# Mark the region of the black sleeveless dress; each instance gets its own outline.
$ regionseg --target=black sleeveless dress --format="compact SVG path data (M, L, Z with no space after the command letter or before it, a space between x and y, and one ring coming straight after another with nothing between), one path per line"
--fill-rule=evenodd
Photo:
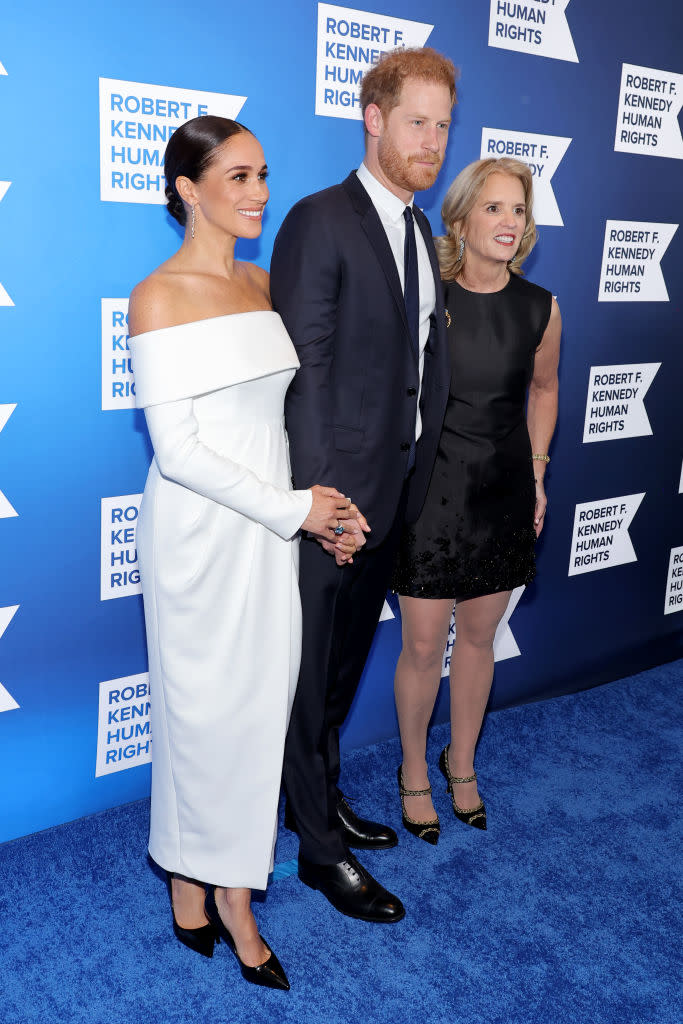
M503 591L530 583L535 576L534 529L535 490L530 441L525 417L526 393L533 371L534 356L550 318L552 294L514 274L505 287L496 293L472 293L455 282L444 282L445 304L451 319L448 331L451 366L450 392L439 448L425 504L418 521L404 531L391 587L400 594L409 597L467 599Z

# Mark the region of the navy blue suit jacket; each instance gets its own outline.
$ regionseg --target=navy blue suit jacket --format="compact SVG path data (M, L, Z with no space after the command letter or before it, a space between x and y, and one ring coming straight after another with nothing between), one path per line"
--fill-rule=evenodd
M376 210L354 170L343 183L302 199L289 212L275 240L271 268L271 293L274 309L280 314L296 348L301 365L288 391L285 410L295 488L305 488L317 483L334 486L354 500L371 525L368 547L381 543L394 520L407 469L410 441L414 437L419 368L412 348L401 285L393 253ZM429 221L416 206L413 213L424 238L434 275L437 302L425 351L421 400L422 434L417 446L415 469L410 478L407 519L414 520L421 510L433 466L447 400L450 375L442 287Z

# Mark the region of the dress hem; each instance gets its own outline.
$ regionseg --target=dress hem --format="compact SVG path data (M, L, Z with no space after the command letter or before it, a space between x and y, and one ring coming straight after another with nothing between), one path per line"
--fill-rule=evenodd
M266 891L268 886L268 878L271 872L267 873L265 883L262 875L254 876L252 880L230 876L221 876L221 878L201 879L187 869L187 865L169 867L156 858L150 849L148 849L150 857L158 867L170 874L177 874L206 886L226 888L247 888L259 891Z
M467 600L513 590L521 586L528 586L536 577L535 571L532 575L513 581L506 580L502 583L478 588L471 588L467 591L450 592L444 593L443 588L425 587L420 588L408 586L403 587L395 585L392 586L392 592L397 594L401 597L432 600L443 600L452 598L454 602Z

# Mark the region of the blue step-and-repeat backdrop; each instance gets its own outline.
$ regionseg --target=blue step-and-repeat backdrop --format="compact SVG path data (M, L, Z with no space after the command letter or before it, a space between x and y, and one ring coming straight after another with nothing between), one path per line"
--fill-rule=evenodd
M438 235L442 197L457 171L481 155L517 155L533 168L540 241L527 264L528 276L556 293L564 318L559 421L548 476L549 508L534 585L514 594L497 638L493 708L584 688L680 656L683 619L683 501L682 204L683 9L677 0L421 0L375 0L358 9L304 0L249 5L198 0L188 9L161 0L10 3L0 11L0 553L0 841L147 795L152 749L144 626L135 545L136 516L151 453L143 418L135 409L125 322L129 290L179 245L180 233L163 209L163 152L167 139L184 120L204 112L238 116L260 137L271 169L271 195L262 237L240 253L267 268L275 232L297 198L341 180L363 155L357 83L384 49L426 43L449 55L461 69L460 94L444 168L436 186L419 199ZM344 740L348 747L396 734L391 681L401 638L396 601L390 595ZM264 608L262 644L267 644L273 608Z

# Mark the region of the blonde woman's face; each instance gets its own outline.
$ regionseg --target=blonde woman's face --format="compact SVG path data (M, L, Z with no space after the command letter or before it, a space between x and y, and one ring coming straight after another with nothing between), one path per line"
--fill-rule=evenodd
M519 248L526 224L526 207L523 187L519 178L495 172L489 176L476 201L461 231L466 243L467 262L506 263L513 258Z

